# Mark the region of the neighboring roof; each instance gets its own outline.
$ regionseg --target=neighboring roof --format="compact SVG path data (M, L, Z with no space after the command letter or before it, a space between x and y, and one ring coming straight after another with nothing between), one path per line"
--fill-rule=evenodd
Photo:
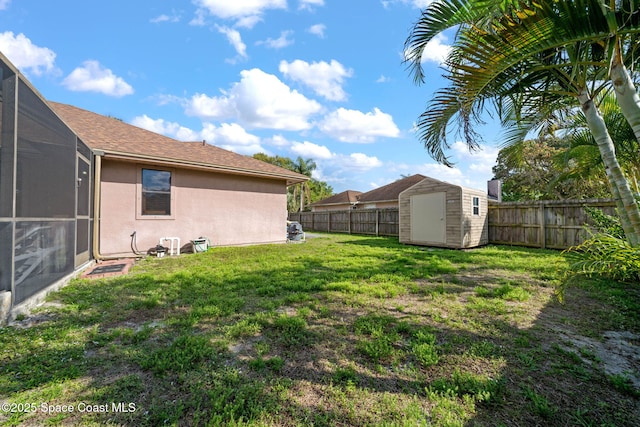
M286 179L288 185L309 180L307 176L246 156L242 155L203 142L182 142L123 122L117 119L104 116L69 105L48 101L49 105L58 115L80 138L84 143L94 150L104 151L106 158L118 158L134 160L159 162L194 168L201 168L224 172L244 175Z
M321 200L313 203L312 202L311 206L323 206L327 205L350 204L355 204L357 201L357 196L363 193L359 191L349 190L340 193Z
M416 174L393 182L387 185L383 186L362 194L358 197L358 201L360 204L365 203L370 203L388 201L397 201L400 193L410 187L416 184L426 178L426 176Z

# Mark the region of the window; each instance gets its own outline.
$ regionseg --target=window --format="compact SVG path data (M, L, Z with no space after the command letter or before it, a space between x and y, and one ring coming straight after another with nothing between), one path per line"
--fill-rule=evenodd
M142 215L158 215L171 216L171 172L167 171L148 169L142 169L142 207L141 211Z
M472 202L472 207L473 215L475 216L479 216L480 214L480 198L478 197L473 197Z

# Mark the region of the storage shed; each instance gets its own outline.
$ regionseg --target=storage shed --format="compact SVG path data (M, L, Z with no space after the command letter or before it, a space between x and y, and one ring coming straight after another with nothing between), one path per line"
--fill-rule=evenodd
M487 196L485 192L452 184L427 177L399 194L399 239L401 243L461 249L480 246L488 243L488 207Z

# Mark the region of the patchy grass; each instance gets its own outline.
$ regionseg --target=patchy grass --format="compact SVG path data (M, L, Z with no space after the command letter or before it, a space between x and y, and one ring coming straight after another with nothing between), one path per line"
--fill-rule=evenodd
M162 259L148 258L138 263L127 276L94 281L77 280L51 297L51 303L0 331L0 425L141 425L250 425L254 426L405 425L522 425L640 425L640 374L635 363L612 371L601 348L611 336L626 340L627 348L640 345L640 298L636 289L621 284L588 281L568 290L564 306L554 300L554 291L567 263L559 252L492 246L464 252L399 245L396 239L324 234L303 244L213 249L204 253Z

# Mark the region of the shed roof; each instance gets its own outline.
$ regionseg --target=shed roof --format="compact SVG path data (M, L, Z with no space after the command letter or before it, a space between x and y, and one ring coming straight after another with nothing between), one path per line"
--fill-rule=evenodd
M241 155L203 142L183 142L123 122L117 119L108 117L66 104L48 101L49 105L58 115L81 139L84 143L94 150L104 151L106 157L140 161L149 161L186 167L206 169L229 173L280 179L285 179L289 185L309 180L307 176L247 156Z
M359 203L368 203L388 201L397 201L400 193L405 190L426 178L424 175L416 174L411 176L398 180L386 185L362 194L358 198Z
M340 193L321 200L315 202L310 205L313 206L318 206L331 205L344 204L348 203L352 204L357 202L357 196L363 193L359 191L349 190L345 191Z

